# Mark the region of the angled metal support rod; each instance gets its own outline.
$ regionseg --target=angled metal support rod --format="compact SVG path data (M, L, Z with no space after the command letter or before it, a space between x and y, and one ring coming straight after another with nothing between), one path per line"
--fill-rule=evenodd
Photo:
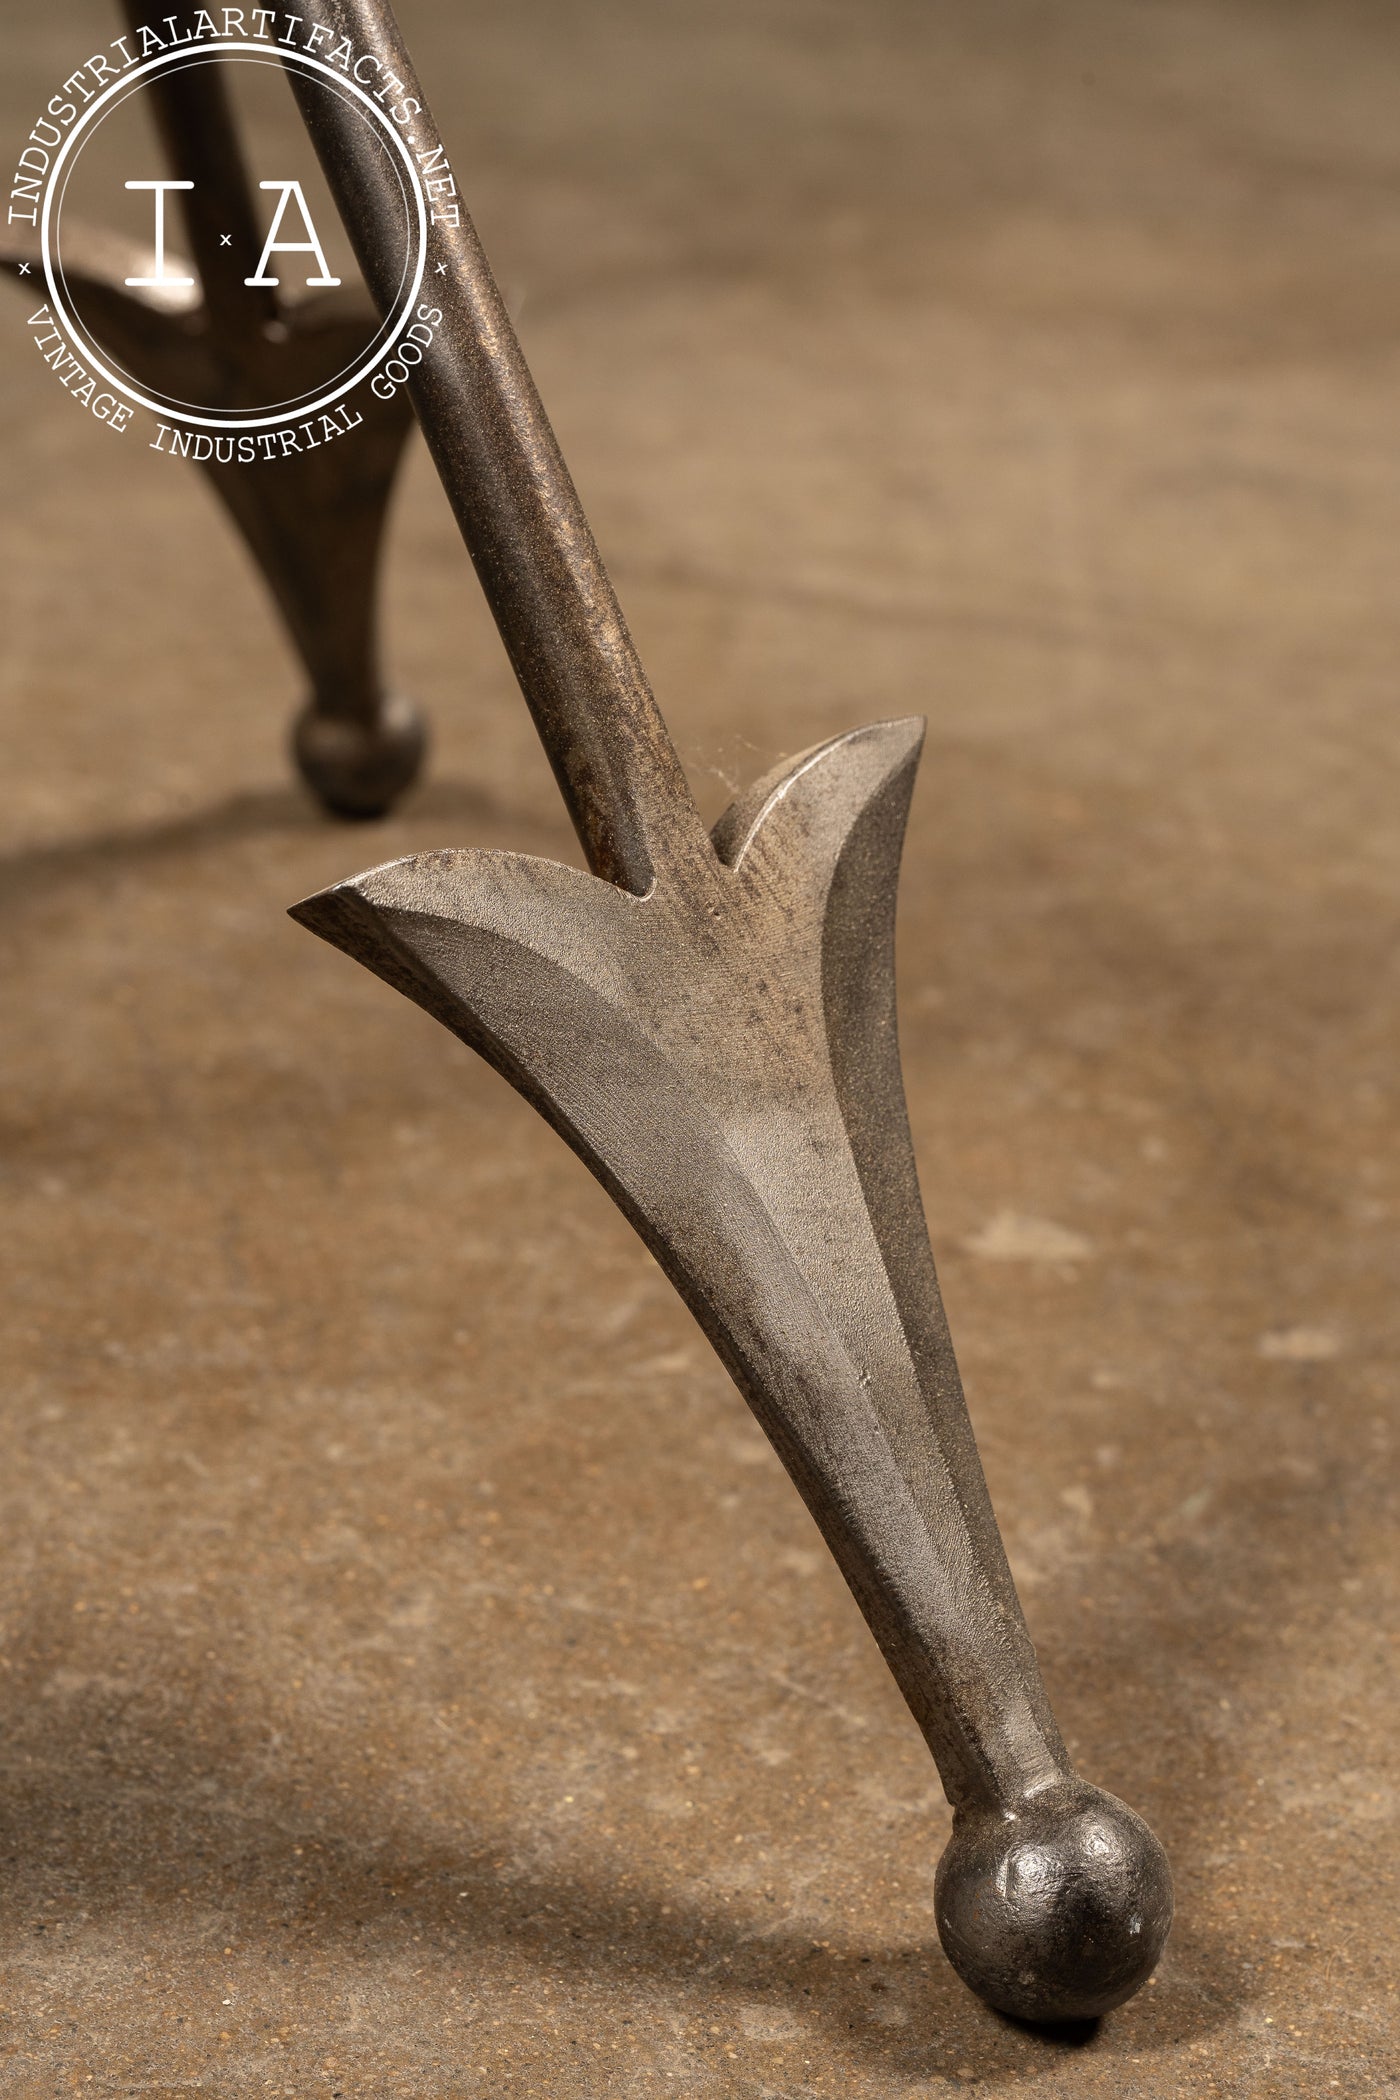
M146 87L171 175L193 185L179 195L198 286L131 289L125 280L147 274L145 253L118 235L70 224L64 228L65 282L94 333L136 378L164 395L230 411L307 396L350 363L377 320L359 293L323 292L284 308L275 289L246 286L257 273L262 242L216 47L195 47L189 64L155 76ZM421 770L426 734L414 706L384 689L379 664L376 582L388 501L413 416L401 396L384 401L367 392L352 442L320 445L285 458L220 459L214 443L199 462L250 549L310 678L311 692L293 727L293 752L303 777L327 809L351 818L382 814ZM12 272L39 259L37 239L5 237L0 263ZM133 32L148 16L139 0L125 0L122 11ZM188 274L171 256L169 275Z
M464 214L433 251L449 268L430 279L443 318L414 393L426 436L594 873L511 853L450 850L394 861L304 901L292 916L407 993L501 1071L583 1157L655 1254L742 1390L820 1526L931 1748L956 1815L935 1884L937 1925L953 1967L993 2006L1034 2021L1096 2016L1129 1997L1153 1969L1171 1921L1171 1877L1159 1842L1132 1809L1075 1775L1049 1706L991 1510L936 1284L905 1110L895 1027L893 940L898 860L923 725L905 720L858 729L778 767L706 834L473 229ZM393 293L376 256L392 207L368 133L336 100L311 93L302 108L373 294ZM424 102L388 7L377 0L301 0L306 14L387 65L417 106ZM414 135L437 144L424 107Z

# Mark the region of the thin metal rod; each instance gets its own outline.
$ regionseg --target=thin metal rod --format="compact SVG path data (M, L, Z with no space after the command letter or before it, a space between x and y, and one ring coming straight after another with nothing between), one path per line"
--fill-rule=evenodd
M464 207L457 224L434 223L423 301L442 312L431 348L409 382L419 421L592 870L639 894L649 889L658 863L705 840L700 818L484 253ZM399 293L401 191L370 128L344 99L323 91L298 69L288 68L291 85L370 290L383 311ZM438 134L386 0L306 0L303 17L377 59L397 104L412 105L413 150L422 162L437 152Z

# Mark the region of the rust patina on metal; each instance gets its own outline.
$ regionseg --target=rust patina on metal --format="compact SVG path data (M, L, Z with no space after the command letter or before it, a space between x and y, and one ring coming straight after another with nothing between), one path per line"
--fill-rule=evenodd
M179 70L156 74L147 88L166 158L176 178L194 186L179 193L197 284L183 289L176 257L169 254L171 284L144 290L125 281L143 275L149 253L111 232L69 224L64 233L64 278L96 336L142 381L164 394L234 413L267 401L297 400L334 379L360 352L377 322L359 292L330 290L284 306L275 288L251 286L262 247L235 125L218 64L207 47ZM376 581L387 506L413 415L401 394L382 400L366 390L351 444L322 443L278 458L198 460L248 545L311 680L311 693L293 725L292 748L303 777L328 810L347 817L380 816L417 777L425 750L425 729L411 702L384 689L378 659ZM0 265L14 272L41 259L36 238L10 231L0 246ZM147 18L145 8L128 0L123 11L133 30Z
M821 1527L932 1750L956 1816L936 1882L937 1925L952 1965L992 2005L1033 2022L1093 2017L1128 1999L1152 1971L1172 1920L1172 1880L1162 1847L1136 1812L1075 1774L1050 1709L985 1488L935 1276L907 1124L896 1034L893 945L897 867L923 725L907 720L867 726L809 751L763 779L706 833L478 242L465 213L437 237L439 332L412 385L425 433L593 872L510 853L447 850L395 861L305 900L292 915L408 994L501 1071L581 1155L646 1241L729 1369ZM376 298L391 295L379 238L395 206L369 133L337 100L297 86L307 123ZM306 15L375 55L417 105L424 103L389 9L371 0L306 0ZM425 107L415 137L436 142Z

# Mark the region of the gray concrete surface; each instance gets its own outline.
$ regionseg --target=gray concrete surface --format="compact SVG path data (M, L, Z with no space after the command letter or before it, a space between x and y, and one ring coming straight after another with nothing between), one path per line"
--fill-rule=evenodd
M794 1494L660 1276L580 1167L505 1087L423 1016L284 920L285 904L332 879L413 848L477 842L573 857L557 799L420 449L394 521L390 654L437 728L431 783L390 823L354 831L320 821L291 784L279 747L297 683L246 563L191 473L94 428L35 356L13 291L3 319L3 1259L6 1288L0 1628L0 2092L556 2099L718 2096L1354 2096L1400 2092L1395 1950L1396 1528L1400 787L1400 15L1376 3L703 0L699 6L402 3L403 19L658 690L709 809L777 756L866 718L926 710L931 727L901 893L907 1079L937 1253L992 1487L1057 1709L1084 1770L1145 1810L1173 1851L1180 1918L1158 1981L1088 2038L1022 2033L969 1999L937 1949L930 1893L948 1816L916 1733ZM6 13L5 137L112 28L96 0Z

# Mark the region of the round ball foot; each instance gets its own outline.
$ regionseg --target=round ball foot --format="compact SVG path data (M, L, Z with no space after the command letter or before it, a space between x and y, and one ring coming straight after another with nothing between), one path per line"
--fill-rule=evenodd
M344 818L364 819L382 816L417 777L426 748L426 728L413 704L400 696L385 699L376 722L368 724L318 713L313 702L308 702L293 726L293 752L302 777L328 811Z
M1005 1811L960 1811L936 1876L936 1913L940 1937L952 1966L976 1994L999 2011L1031 2023L1055 2023L1096 2018L1124 2002L1142 1986L1157 1963L1173 1917L1173 1889L1167 1857L1148 1825L1119 1799L1078 1779L1069 1779Z

